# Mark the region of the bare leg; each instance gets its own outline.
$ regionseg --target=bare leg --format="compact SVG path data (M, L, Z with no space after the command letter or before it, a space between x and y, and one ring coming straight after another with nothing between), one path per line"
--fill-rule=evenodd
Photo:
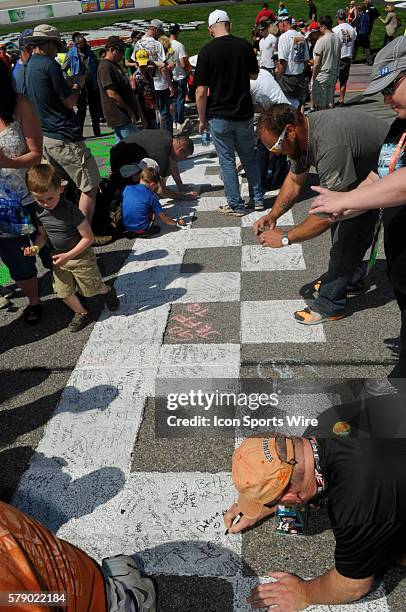
M40 301L38 291L38 280L36 276L30 279L21 281L16 281L17 284L29 300L29 304L33 306L40 304Z
M104 283L103 283L101 292L101 295L105 295L110 292L111 289L112 288Z
M82 315L88 314L86 309L82 304L79 299L76 295L72 295L68 297L63 299L63 300L68 307L76 313Z
M340 102L344 103L344 101L346 90L346 84L340 87L339 102L342 103Z
M94 187L94 188L87 192L86 193L82 192L79 201L79 208L86 218L89 223L91 223L94 212L96 202L96 198L98 187Z

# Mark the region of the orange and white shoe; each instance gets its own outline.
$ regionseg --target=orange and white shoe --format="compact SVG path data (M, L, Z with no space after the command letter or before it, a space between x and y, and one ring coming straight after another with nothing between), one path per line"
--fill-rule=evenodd
M305 325L315 325L326 322L340 320L346 316L343 314L331 316L321 314L311 310L309 307L294 313L295 320L299 323Z

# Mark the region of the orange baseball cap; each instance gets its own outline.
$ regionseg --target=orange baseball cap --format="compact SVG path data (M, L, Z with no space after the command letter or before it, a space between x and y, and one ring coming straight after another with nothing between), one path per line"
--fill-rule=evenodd
M235 486L239 492L238 505L240 512L250 519L257 519L261 513L265 504L271 503L281 495L290 481L294 465L296 464L293 443L290 438L285 438L287 455L285 462L279 457L276 446L276 438L259 438L253 437L247 439L234 451L232 461L232 475Z

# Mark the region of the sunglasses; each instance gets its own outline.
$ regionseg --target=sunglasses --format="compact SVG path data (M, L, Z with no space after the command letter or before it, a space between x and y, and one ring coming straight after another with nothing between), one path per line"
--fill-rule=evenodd
M381 90L382 95L384 96L388 96L393 95L394 91L396 90L397 84L399 84L402 79L406 76L405 74L402 74L389 85Z
M286 125L285 127L280 135L277 140L272 147L267 147L270 152L277 153L281 152L284 139L285 139L288 125L287 127Z

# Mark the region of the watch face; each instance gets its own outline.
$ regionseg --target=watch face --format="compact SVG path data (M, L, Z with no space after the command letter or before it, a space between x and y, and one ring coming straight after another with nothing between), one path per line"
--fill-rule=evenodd
M283 236L281 240L283 246L285 246L289 245L289 240L287 236Z

